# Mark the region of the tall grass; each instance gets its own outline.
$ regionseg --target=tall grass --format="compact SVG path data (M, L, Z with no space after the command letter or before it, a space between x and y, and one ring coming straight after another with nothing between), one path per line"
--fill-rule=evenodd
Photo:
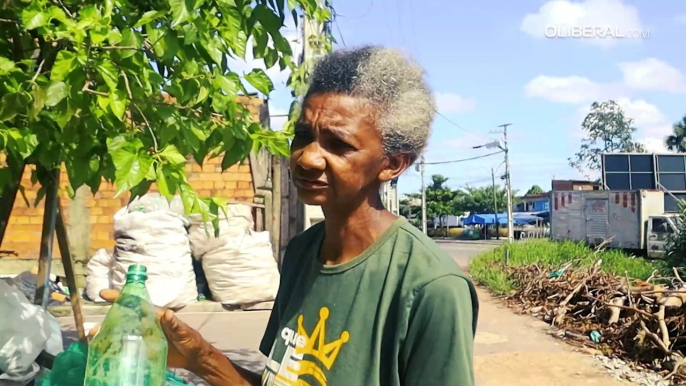
M582 243L569 241L565 242L555 242L548 239L539 239L515 243L510 245L504 244L493 250L476 257L470 264L470 273L477 282L487 286L499 294L505 294L514 290L517 285L508 275L508 266L515 267L536 264L543 268L550 269L556 269L570 263L572 268L580 268L592 266L598 259L602 259L601 269L606 272L624 276L626 272L629 277L646 280L655 268L648 262L640 258L636 258L618 250L608 250L597 252ZM508 264L505 266L505 258L508 248L509 252Z

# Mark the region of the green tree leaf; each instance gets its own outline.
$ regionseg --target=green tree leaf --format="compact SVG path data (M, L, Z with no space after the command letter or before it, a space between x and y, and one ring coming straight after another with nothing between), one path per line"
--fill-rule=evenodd
M273 84L271 80L262 69L254 69L246 75L245 74L245 79L256 89L265 95L269 95L274 88Z
M168 145L158 154L171 165L175 166L182 165L186 164L186 159L178 150L174 145Z
M133 47L140 49L143 47L143 38L140 32L130 29L123 30L121 44L122 46ZM130 57L134 55L138 51L132 49L132 50L120 50L120 56L122 59Z
M135 152L129 147L124 147L114 151L110 151L110 155L115 169L116 182L118 189L114 196L118 196L125 191L129 190L141 183L149 172L153 164L153 158L144 151Z
M189 9L189 3L185 0L169 0L169 4L171 8L172 14L172 22L171 27L173 28L189 20L193 8ZM191 7L194 5L190 4Z
M4 57L0 56L0 75L4 75L8 73L16 67L13 61L10 60Z
M238 140L234 142L233 146L226 151L222 160L221 166L223 170L225 170L239 162L243 160L247 156L249 151L252 146L252 141L248 140Z
M51 80L63 80L67 77L65 76L70 73L74 67L75 56L74 53L68 51L62 50L57 54L56 59L51 71Z
M30 6L26 8L22 11L21 16L22 23L27 30L32 30L44 26L48 22L49 18L47 14L43 12L38 3L33 2Z
M134 28L136 28L140 27L149 23L165 16L166 12L162 11L155 10L151 10L144 13L138 21L134 26Z
M37 84L33 86L33 91L32 96L33 102L31 108L29 112L31 119L36 119L41 110L43 109L46 103L47 95L46 90L42 87Z
M264 4L260 4L255 8L253 12L255 17L266 30L271 32L273 31L278 32L283 24L280 17L276 14Z
M69 90L67 84L61 81L58 81L51 84L48 88L46 94L45 105L49 107L53 107L60 103L63 99L67 97L69 93Z
M159 193L166 197L169 200L173 199L174 194L176 189L175 188L174 181L170 179L171 174L169 170L163 166L158 166L156 170L156 183Z
M97 67L97 69L100 74L105 82L111 90L116 90L118 85L118 77L117 70L113 63L104 59Z
M0 101L1 102L0 109L0 121L7 121L13 119L18 113L18 109L21 105L20 106L21 101L19 93L9 93L4 95Z
M109 93L109 105L114 115L121 121L123 121L125 112L126 112L127 102L126 96L124 92L120 90L116 90Z
M223 57L223 50L222 43L220 39L217 35L214 35L210 38L202 38L201 43L203 47L207 52L208 54L216 64L221 65Z

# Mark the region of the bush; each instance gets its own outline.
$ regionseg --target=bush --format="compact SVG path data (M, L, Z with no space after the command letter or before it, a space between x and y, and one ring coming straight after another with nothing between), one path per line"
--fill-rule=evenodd
M678 229L676 234L669 241L669 245L667 255L666 262L669 267L674 267L681 268L686 267L686 205L682 204L680 207L680 211L676 217Z
M623 276L627 273L629 277L644 280L650 277L655 267L645 260L631 256L620 250L608 250L596 252L583 243L570 241L562 242L555 242L548 239L533 239L529 241L510 244L504 244L493 250L480 255L470 263L470 273L476 281L490 288L498 294L506 294L515 289L517 285L508 275L508 266L523 266L535 264L547 269L556 269L572 262L571 268L579 268L588 267L595 263L598 259L602 259L601 269L606 272ZM505 258L508 248L509 252L508 265L505 265Z

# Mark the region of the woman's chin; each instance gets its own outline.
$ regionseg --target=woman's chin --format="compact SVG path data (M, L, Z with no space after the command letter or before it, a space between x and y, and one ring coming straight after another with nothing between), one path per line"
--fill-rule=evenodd
M317 191L301 189L298 189L298 197L300 201L307 205L318 206L322 206L326 204L327 200L327 194L323 191Z

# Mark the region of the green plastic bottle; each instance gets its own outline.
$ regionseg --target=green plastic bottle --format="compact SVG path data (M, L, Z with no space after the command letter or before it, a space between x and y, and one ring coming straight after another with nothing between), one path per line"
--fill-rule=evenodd
M155 310L145 285L147 278L147 268L139 263L129 266L126 277L126 283L120 295L107 314L99 332L89 344L84 386L164 386L167 354L167 341L155 314Z

